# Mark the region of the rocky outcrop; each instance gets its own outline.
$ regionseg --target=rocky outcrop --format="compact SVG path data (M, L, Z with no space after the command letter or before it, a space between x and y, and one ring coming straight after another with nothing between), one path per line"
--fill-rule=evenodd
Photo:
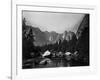
M78 50L79 54L79 59L83 60L85 63L89 64L89 14L87 14L84 18L82 22L83 23L81 23L76 35L77 35L78 41L77 40L76 50Z
M89 27L89 14L86 14L81 23L78 29L76 35L78 39L80 36L81 36L84 29Z

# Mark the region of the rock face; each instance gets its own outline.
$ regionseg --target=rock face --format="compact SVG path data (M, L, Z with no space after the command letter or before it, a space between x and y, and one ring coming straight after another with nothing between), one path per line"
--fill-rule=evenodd
M89 14L85 15L85 16L81 24L80 25L76 35L78 39L77 43L76 48L79 52L79 58L85 60L86 63L89 64Z
M86 14L81 23L78 29L76 35L78 39L82 34L82 32L83 32L85 28L89 28L89 14Z

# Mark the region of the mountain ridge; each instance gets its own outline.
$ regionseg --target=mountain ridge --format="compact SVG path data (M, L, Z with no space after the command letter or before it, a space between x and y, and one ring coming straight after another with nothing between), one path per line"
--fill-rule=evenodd
M68 32L66 31L62 33L58 33L54 31L49 32L47 31L42 31L38 28L32 27L32 30L33 34L35 37L34 45L37 46L41 46L47 44L51 44L55 43L60 40L62 41L65 40L69 41L69 38L70 40L72 36L76 34L75 33L70 31Z

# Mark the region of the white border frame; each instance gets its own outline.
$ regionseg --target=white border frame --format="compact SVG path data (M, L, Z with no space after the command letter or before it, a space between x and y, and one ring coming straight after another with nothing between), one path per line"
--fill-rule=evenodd
M95 58L97 58L96 53L96 46L95 42L96 36L96 28L94 27L96 23L96 18L95 20L96 16L96 9L93 7L88 6L88 7L69 5L65 5L55 4L57 5L51 4L41 4L39 5L30 3L24 4L26 3L21 3L13 2L12 5L12 64L11 75L13 80L16 79L20 79L22 80L30 78L47 77L54 77L64 75L62 76L73 75L82 75L93 74L97 72L97 62L96 64L97 59ZM21 54L22 50L21 52L22 48L21 45L22 41L21 38L22 40L22 35L20 35L22 30L21 31L22 23L22 17L21 13L22 15L22 10L45 11L60 12L83 13L89 13L90 15L90 66L82 67L73 67L59 68L55 68L39 69L29 69L24 70L20 69L22 68L22 56Z

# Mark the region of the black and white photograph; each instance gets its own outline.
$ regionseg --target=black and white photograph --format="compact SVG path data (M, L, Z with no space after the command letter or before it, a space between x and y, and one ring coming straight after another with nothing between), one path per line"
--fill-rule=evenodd
M89 21L90 14L85 13L63 12L43 11L39 11L23 10L22 13L22 69L29 69L44 68L48 68L69 67L77 67L86 66L90 66L90 56L89 47L90 49L89 42L89 36L90 24L89 26L90 19Z

